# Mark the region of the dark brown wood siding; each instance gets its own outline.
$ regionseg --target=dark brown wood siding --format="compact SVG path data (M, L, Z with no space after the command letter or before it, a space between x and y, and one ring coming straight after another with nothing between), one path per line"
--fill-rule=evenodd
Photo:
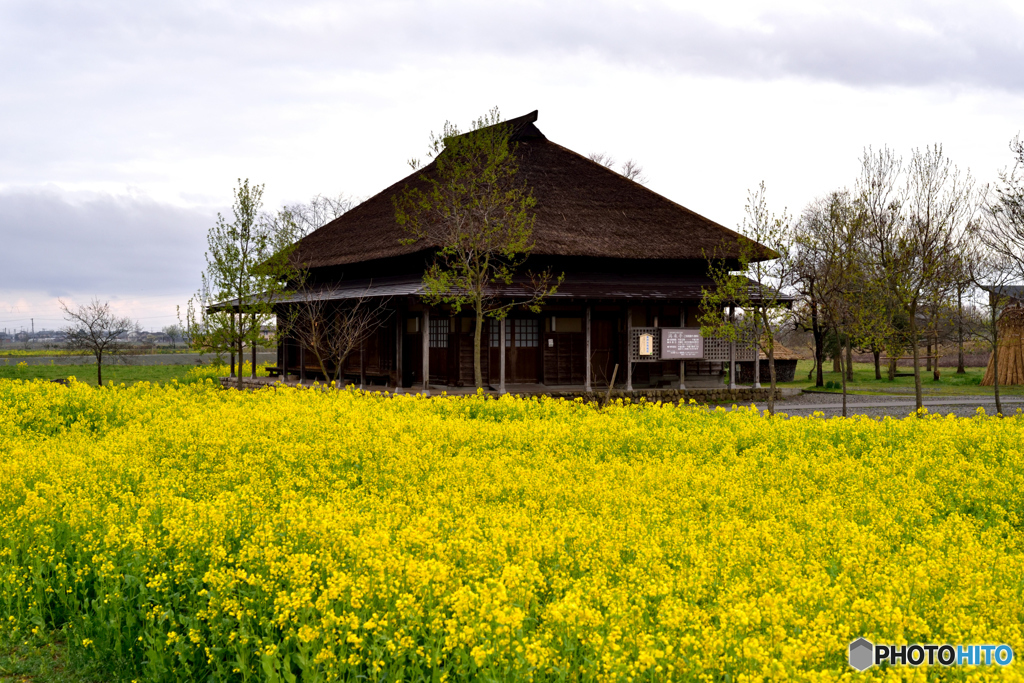
M547 385L583 384L585 371L585 354L586 342L584 333L547 333L544 342L544 378Z

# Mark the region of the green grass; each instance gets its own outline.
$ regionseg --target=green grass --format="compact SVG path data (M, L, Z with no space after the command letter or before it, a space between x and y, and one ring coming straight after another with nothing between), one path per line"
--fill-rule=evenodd
M189 371L198 366L194 364L190 365L135 365L103 364L103 383L128 384L144 381L163 384L174 380L184 382ZM8 364L0 363L0 379L21 379L25 380L38 379L52 380L73 376L79 381L95 386L97 381L96 364L68 365L19 365L12 362Z
M104 680L96 671L95 666L71 655L63 634L39 632L22 637L7 636L0 638L0 683L92 683Z
M923 394L931 396L994 395L993 387L979 386L986 368L966 368L966 374L957 376L955 368L942 367L939 382L934 381L932 373L925 370L922 364L921 377ZM881 380L875 380L874 366L870 363L854 363L854 379L846 387L849 393L914 395L914 377L899 377L892 381L886 380L886 370L883 366ZM813 364L808 360L798 361L794 382L780 383L780 387L807 389L841 394L841 388L828 390L814 387L814 379L806 380ZM823 378L826 385L831 381L840 386L842 379L839 373L831 371L832 363L827 361ZM1000 386L1000 395L1024 396L1024 386ZM912 368L900 367L899 373L912 373ZM762 384L766 383L766 378L762 378Z
M90 356L91 352L87 350L49 349L28 349L0 348L0 358L43 357L84 356ZM162 348L145 348L133 349L130 353L135 355L170 354L178 354L199 353L186 347L172 348Z

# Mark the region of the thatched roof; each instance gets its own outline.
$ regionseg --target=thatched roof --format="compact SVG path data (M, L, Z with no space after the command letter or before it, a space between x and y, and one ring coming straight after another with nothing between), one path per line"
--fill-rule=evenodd
M737 233L695 213L604 166L548 140L536 126L537 112L505 122L513 128L512 139L517 146L519 173L536 198L533 255L636 259L701 259L713 253L722 258L735 258L738 254L737 240L744 239ZM407 185L437 171L434 162L391 186L301 240L297 258L312 268L350 264L411 254L438 247L421 241L407 246L400 242L408 236L395 221L394 200ZM771 258L773 253L765 249L764 258Z

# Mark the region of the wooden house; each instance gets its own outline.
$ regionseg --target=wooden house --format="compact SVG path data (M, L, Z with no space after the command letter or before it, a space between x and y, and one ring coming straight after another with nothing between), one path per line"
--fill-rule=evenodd
M533 250L524 269L564 274L564 280L538 314L516 309L503 321L487 319L484 327L482 360L484 381L500 391L512 384L515 391L544 390L551 387L593 389L608 385L617 364L616 388L720 384L724 367L731 361L753 359L753 352L717 339L700 339L697 320L703 288L711 288L706 254L736 260L740 235L549 139L536 126L537 112L509 121L519 163L519 173L536 198ZM473 317L466 311L456 315L449 307L424 305L422 277L439 245L421 241L408 245L406 232L396 223L394 200L416 177L436 171L433 163L406 177L300 240L296 257L306 265L319 296L343 305L362 296L386 300L387 322L346 362L345 376L367 383L420 390L473 385ZM281 372L313 378L320 370L296 341L285 339L278 348ZM523 294L523 280L495 288L497 297L514 298ZM763 248L764 259L774 255Z

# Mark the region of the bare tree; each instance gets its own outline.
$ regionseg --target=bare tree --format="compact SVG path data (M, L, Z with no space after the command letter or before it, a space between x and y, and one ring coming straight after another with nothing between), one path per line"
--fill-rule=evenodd
M285 206L275 214L265 215L264 220L276 231L291 231L295 242L344 214L358 204L359 200L340 192L337 196L330 196L319 194L315 196L307 203L299 203Z
M898 235L898 251L893 263L890 281L893 293L907 312L913 357L916 406L919 410L924 407L920 371L920 318L923 306L929 299L938 299L950 288L957 275L954 256L963 249L968 229L978 208L978 200L970 173L963 174L944 154L940 144L922 150L914 149L908 169L905 196L905 217Z
M65 318L70 324L62 329L68 349L87 350L95 356L97 368L97 385L102 387L102 365L105 356L121 356L130 347L121 337L131 331L139 329L137 322L126 316L116 316L110 309L108 302L102 302L95 297L90 303L72 308L62 300L58 299Z
M986 204L986 220L979 234L982 242L986 248L1002 265L1010 271L1018 282L1024 281L1024 142L1018 137L1011 142L1010 147L1015 157L1013 167L999 172L999 180Z
M978 237L969 246L967 250L969 269L972 283L976 286L975 292L985 300L983 306L970 309L972 313L965 317L974 336L986 341L991 353L992 363L994 396L996 404L996 414L1002 415L1000 392L999 359L999 348L1002 341L999 334L999 321L1002 313L1012 302L1012 298L1005 294L1007 286L1017 279L1014 272L1014 266L1004 253L989 248L987 242L993 237L986 232L992 226L982 224L972 236ZM987 309L986 313L978 313L981 308Z
M620 173L626 178L641 184L646 184L647 180L647 177L643 175L643 169L635 160L630 159L622 164Z
M863 211L864 225L862 246L863 276L875 305L870 310L874 318L864 327L865 336L859 341L872 350L875 361L875 378L881 380L880 355L883 348L890 356L889 379L894 377L896 360L905 349L906 335L901 325L905 319L901 305L893 293L894 287L891 281L898 268L903 224L902 160L886 146L876 152L868 146L861 156L861 171L855 186L855 196Z
M635 160L630 159L621 164L619 172L628 179L641 184L646 184L648 180L643 174L643 169ZM614 170L616 163L615 159L611 155L603 153L591 153L587 158L610 169Z
M847 351L852 343L851 337L858 333L869 316L864 309L872 304L866 292L867 279L863 275L863 262L860 251L865 221L862 208L846 190L835 191L808 206L803 213L796 240L798 245L798 267L801 271L813 273L817 313L845 346ZM839 361L842 384L843 415L847 416L847 371L849 353L844 355L840 348Z
M291 337L313 354L325 378L329 381L340 382L343 376L343 369L346 361L353 352L362 348L364 343L386 322L392 312L386 306L388 300L372 298L368 289L362 296L340 302L328 299L322 291L306 285L300 285L294 296L295 302L287 307L280 319L283 333Z
M162 330L164 334L166 334L172 343L172 348L176 348L176 342L183 338L183 330L181 325L177 324L173 324L164 327Z

